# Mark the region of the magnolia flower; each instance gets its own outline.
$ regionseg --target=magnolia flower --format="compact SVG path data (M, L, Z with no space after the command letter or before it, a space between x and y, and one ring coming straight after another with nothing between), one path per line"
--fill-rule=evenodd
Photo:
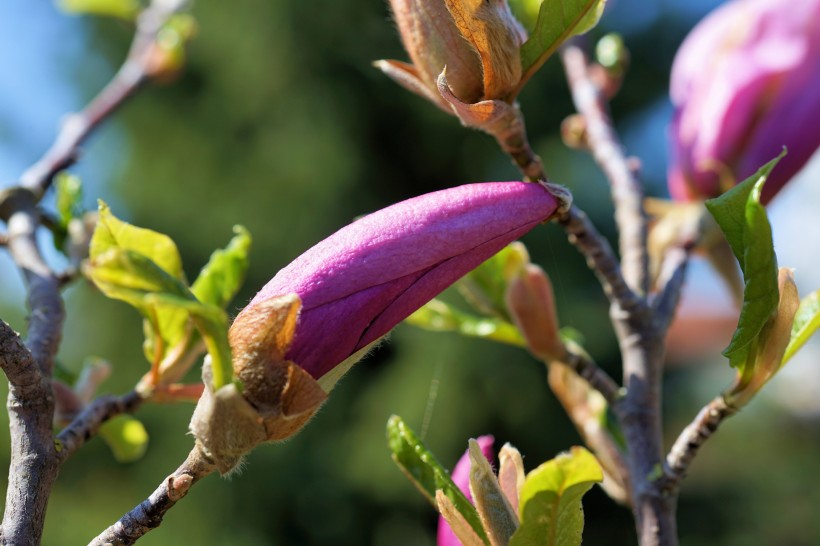
M204 367L206 389L192 418L191 429L198 443L223 474L232 471L246 453L261 442L284 439L296 433L313 415L342 374L393 327L462 276L568 204L558 188L547 189L546 185L518 182L495 182L461 186L409 199L359 219L314 246L281 270L235 319L229 333L235 375L238 381L214 391L209 380L210 366Z
M469 449L459 460L453 469L451 477L456 486L462 491L470 502L474 502L470 489L470 477L471 463ZM437 537L437 546L461 546L461 543L451 529L450 526L443 517L439 517ZM494 438L490 435L481 436L476 440L484 457L491 463L493 459L493 446Z
M805 165L820 143L820 73L820 0L785 2L781 0L734 0L718 8L699 24L685 40L675 59L671 80L671 97L676 110L671 129L672 164L668 174L671 195L677 200L692 200L714 197L746 178L787 146L788 154L773 172L763 191L762 201L766 203Z
M301 255L276 275L238 316L231 330L254 327L244 320L278 297L295 294L302 303L291 342L284 351L284 358L295 363L316 379L321 380L338 366L382 337L397 324L455 281L508 244L551 216L559 205L557 200L543 185L518 182L497 182L466 185L420 196L394 205L364 217L340 230ZM333 373L330 385L338 378Z

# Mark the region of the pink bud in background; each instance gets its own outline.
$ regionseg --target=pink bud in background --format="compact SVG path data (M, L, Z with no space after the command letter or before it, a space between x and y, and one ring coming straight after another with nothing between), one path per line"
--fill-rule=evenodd
M715 10L690 33L678 52L672 69L671 98L676 110L671 129L672 163L668 174L670 191L675 200L693 200L715 197L749 176L787 147L789 152L773 172L763 191L762 202L767 203L809 160L820 144L820 0L785 1L781 0L733 0Z
M471 463L469 455L469 450L458 461L451 474L452 480L471 502L474 502L470 491L470 477ZM443 517L439 517L438 531L437 536L437 546L461 546L461 543L451 529L448 523ZM493 460L493 446L494 438L490 434L477 438L477 442L485 458L492 464Z
M397 324L455 281L554 213L559 202L543 185L520 182L494 182L466 185L412 198L368 215L341 229L300 256L279 272L256 296L236 320L234 325L248 323L248 328L254 328L252 321L243 321L243 315L253 316L271 299L294 293L301 299L301 308L292 342L284 358L295 363L317 380L351 356L386 334Z

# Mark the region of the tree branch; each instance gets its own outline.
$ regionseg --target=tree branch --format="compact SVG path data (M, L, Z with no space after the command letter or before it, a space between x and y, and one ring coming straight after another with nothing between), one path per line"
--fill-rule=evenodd
M167 477L149 497L90 542L88 546L121 546L134 544L138 539L161 524L165 513L187 494L191 486L204 477L213 472L216 468L212 461L203 453L200 447L196 445L189 454L185 461L174 473Z
M650 281L647 244L647 215L643 205L643 193L613 127L603 93L590 76L588 57L574 39L562 48L561 53L574 103L585 121L587 145L610 182L619 234L623 276L634 298L618 297L611 298L610 314L619 343L622 357L625 397L615 409L627 441L633 512L641 546L673 546L678 543L675 517L676 497L664 494L656 477L663 464L661 412L661 380L665 325L659 324L654 309L649 307L647 299ZM672 277L662 298L663 312L670 317L677 302L685 268L684 263ZM606 270L598 272L599 277L608 278ZM622 291L615 284L612 289Z
M42 158L24 172L20 179L20 185L33 193L38 201L51 184L55 175L75 163L78 158L80 146L93 131L131 96L151 76L150 51L158 33L171 15L182 9L187 2L183 0L155 0L140 14L135 36L126 59L112 79L92 101L81 111L66 116L55 141Z
M123 396L100 396L83 409L77 417L57 435L57 458L59 463L63 463L90 439L96 435L103 424L114 417L122 414L135 412L140 406L144 400L135 390Z
M575 106L586 122L587 142L596 161L600 165L610 182L615 209L615 218L619 229L621 257L624 277L631 288L638 293L647 294L649 289L649 276L647 246L647 216L643 206L643 191L635 176L612 124L602 90L590 77L588 57L581 47L570 41L560 51Z
M8 405L10 424L11 462L0 540L3 544L38 545L41 539L47 503L60 466L52 431L54 408L51 377L55 356L61 339L64 315L59 278L43 259L36 240L40 219L37 204L51 184L55 174L76 161L79 147L91 132L137 89L150 73L148 52L164 22L184 4L179 0L155 0L140 16L136 35L127 59L110 84L81 112L68 116L52 146L41 159L20 176L19 186L0 192L0 218L8 224L5 245L24 276L27 288L27 303L30 310L26 352L22 350L16 337L9 334L7 324L2 330L2 351L0 363L10 382Z
M585 354L580 350L570 345L565 345L567 353L560 363L565 365L586 381L590 386L601 394L610 406L614 408L619 402L621 395L621 390L617 383L603 370Z
M659 330L663 333L667 331L677 309L681 297L689 260L689 249L681 247L672 247L666 251L659 279L660 292L654 297L652 305Z
M699 451L702 445L713 435L724 420L737 412L729 406L722 395L717 397L704 406L695 418L680 434L667 455L663 483L664 489L669 492L676 492L681 481L685 476L689 466Z
M585 213L573 205L567 213L556 220L559 224L563 226L569 237L569 241L585 256L588 265L597 276L611 304L617 305L622 309L631 311L644 306L643 300L633 292L626 283L617 260L609 243L597 230Z

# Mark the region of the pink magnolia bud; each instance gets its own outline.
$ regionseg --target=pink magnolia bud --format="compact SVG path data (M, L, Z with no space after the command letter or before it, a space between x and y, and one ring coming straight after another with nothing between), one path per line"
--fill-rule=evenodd
M680 201L714 197L751 175L762 165L779 154L785 145L789 152L773 172L763 191L763 203L768 202L784 184L802 168L820 144L820 45L820 0L785 2L781 0L732 0L714 11L691 32L678 52L672 69L671 96L676 111L671 128L672 164L668 174L671 195Z
M456 486L460 489L471 502L473 502L472 495L470 489L470 480L471 462L468 450L459 460L453 469L451 477ZM461 546L461 543L451 529L450 526L444 518L440 516L439 520L437 536L437 546ZM478 437L477 442L485 458L491 463L493 459L493 446L494 438L490 435Z
M264 310L271 302L283 296L295 294L302 301L292 340L284 349L284 359L295 363L317 380L346 360L386 334L397 324L463 275L552 215L560 203L543 185L518 182L493 182L466 185L412 198L366 216L340 230L304 253L277 274L238 316L232 328L232 338L250 337L234 330L263 328ZM271 341L270 353L279 351ZM235 353L242 349L233 346Z

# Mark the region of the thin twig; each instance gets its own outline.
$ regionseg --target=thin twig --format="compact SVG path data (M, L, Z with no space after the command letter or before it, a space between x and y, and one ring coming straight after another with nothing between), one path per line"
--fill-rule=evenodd
M673 492L677 490L680 482L685 476L689 466L701 447L715 432L725 419L736 413L736 410L728 405L723 396L718 396L711 401L699 412L695 418L679 435L666 458L663 486L666 491Z
M582 378L594 389L600 392L609 405L614 408L618 404L622 394L619 386L612 378L585 354L570 344L565 347L567 352L561 363L573 370L576 374Z
M653 306L655 318L659 331L666 332L675 314L681 297L689 260L689 250L681 247L672 247L666 251L659 279L660 292L656 295L653 301Z
M154 1L140 14L135 36L126 59L112 79L92 101L81 111L66 116L55 141L42 158L24 172L20 179L21 186L32 191L39 200L51 184L55 174L77 162L80 147L93 130L127 100L151 76L147 55L159 32L170 16L180 10L186 2L178 0Z
M643 300L633 292L626 283L617 260L609 243L597 230L585 213L573 205L566 214L558 218L557 222L563 226L569 237L570 242L575 245L586 259L589 266L595 273L603 287L605 293L613 305L617 304L620 308L630 311L638 308L644 305Z
M189 454L185 461L174 473L167 477L149 497L90 542L88 546L121 546L134 544L138 539L161 524L165 513L187 494L193 484L209 474L213 473L216 468L212 461L207 457L197 444Z
M57 458L60 463L65 461L85 444L88 440L96 435L103 424L114 417L127 413L132 413L137 410L144 400L135 390L123 396L100 396L82 410L76 418L57 435Z
M611 122L603 92L590 76L588 59L584 49L570 42L561 49L561 54L575 106L586 122L586 138L594 158L604 171L610 183L615 207L615 216L619 231L623 274L631 288L642 295L649 291L649 278L647 244L647 216L643 206L643 192Z
M626 284L620 272L620 267L608 241L602 236L584 213L573 205L555 219L567 232L570 240L586 258L588 264L597 274L608 296L625 308L631 308L640 304L640 300L632 292ZM499 129L497 133L492 133L502 150L507 153L527 180L533 181L541 180L549 187L542 160L532 149L527 135L523 116L516 103L514 107L515 120ZM579 353L569 353L566 364L603 394L610 404L615 404L618 397L619 387L611 377L593 362Z

